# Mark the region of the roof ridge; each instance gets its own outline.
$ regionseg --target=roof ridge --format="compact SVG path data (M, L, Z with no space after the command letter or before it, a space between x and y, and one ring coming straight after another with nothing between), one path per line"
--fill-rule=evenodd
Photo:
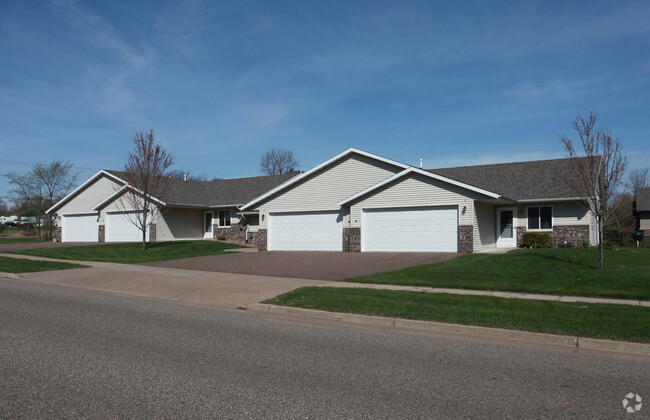
M299 171L294 173L288 173L272 175L262 175L245 177L233 178L217 178L210 180L205 180L189 179L185 181L179 178L169 178L171 179L180 181L185 182L191 182L210 183L220 181L226 181L245 180L258 178L259 179L264 178L269 179L273 177L277 177L291 175L299 175ZM126 172L121 170L101 169L104 171L110 173L114 175L120 174L124 174Z
M487 167L510 166L521 164L546 163L560 161L567 161L573 158L554 158L552 159L545 159L526 161L507 162L488 164L472 165L458 166L424 169L427 171L432 171L452 169L476 168ZM587 158L586 156L578 158ZM600 155L597 156L600 157Z

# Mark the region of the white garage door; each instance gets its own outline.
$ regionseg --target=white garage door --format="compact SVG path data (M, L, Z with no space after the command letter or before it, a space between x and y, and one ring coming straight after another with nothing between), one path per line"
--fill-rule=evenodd
M61 240L64 242L98 242L99 238L98 233L98 214L86 214L84 215L63 215L62 220L62 236Z
M268 250L328 251L342 251L342 212L334 212L275 213L270 214L268 220Z
M419 252L458 252L458 211L456 206L444 207L410 208L364 210L362 218L362 251Z
M137 242L142 241L142 233L131 220L135 220L135 216L134 212L116 212L114 213L108 213L106 220L106 242ZM147 242L149 239L149 233L147 230Z

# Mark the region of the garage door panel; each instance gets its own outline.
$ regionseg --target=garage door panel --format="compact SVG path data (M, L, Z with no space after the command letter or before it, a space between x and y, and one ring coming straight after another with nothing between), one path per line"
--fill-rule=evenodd
M268 232L269 237L268 250L294 250L317 251L342 251L342 214L338 212L302 212L300 213L278 213L270 214Z
M379 252L457 252L458 246L458 210L456 206L447 207L408 208L390 209L367 209L362 212L362 250L368 252L374 251Z
M98 214L85 214L83 215L63 215L62 220L62 236L61 240L64 242L98 242L99 238L98 233Z
M142 241L142 233L133 222L136 216L135 212L117 212L113 213L108 213L106 217L106 242L138 242ZM149 241L149 230L147 230L146 240Z

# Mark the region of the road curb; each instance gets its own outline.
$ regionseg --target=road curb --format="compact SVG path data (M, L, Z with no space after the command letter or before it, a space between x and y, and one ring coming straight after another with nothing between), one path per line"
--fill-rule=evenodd
M378 326L435 332L463 334L497 339L501 339L576 348L624 353L650 356L650 344L628 342L550 334L457 324L430 321L414 320L367 315L333 312L293 307L280 306L269 304L258 303L249 305L247 309L252 311L278 314L286 314L305 315L353 323L359 323Z
M0 272L0 278L20 279L22 279L22 276L18 275L20 274L12 273Z

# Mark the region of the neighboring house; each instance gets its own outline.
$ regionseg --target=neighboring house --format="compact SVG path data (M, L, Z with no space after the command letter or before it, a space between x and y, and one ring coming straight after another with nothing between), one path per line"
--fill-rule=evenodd
M635 199L633 205L633 212L635 219L635 227L638 232L640 230L645 232L645 234L650 234L650 188L638 188L635 193Z
M147 233L148 239L152 241L211 238L243 242L250 242L257 230L258 220L256 212L240 212L240 206L298 174L281 175L207 181L170 179L166 197L152 197L160 211ZM135 242L141 240L141 233L131 221L134 213L133 209L126 209L120 202L126 183L121 172L101 170L47 211L56 214L58 223L57 234L58 240L65 242Z
M356 252L377 251L448 252L475 252L501 247L522 246L525 232L551 232L555 246L579 246L586 242L593 244L597 242L595 219L582 203L584 199L576 196L560 178L570 170L571 161L566 159L428 170L421 169L352 148L287 181L247 203L240 209L259 213L258 247L263 250L314 250Z

